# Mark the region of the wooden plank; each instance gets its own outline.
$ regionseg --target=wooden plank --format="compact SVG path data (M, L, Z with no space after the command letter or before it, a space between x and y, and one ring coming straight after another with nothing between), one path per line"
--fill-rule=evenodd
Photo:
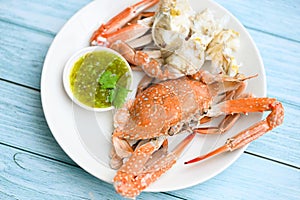
M300 105L300 92L298 88L300 87L300 83L298 78L300 75L299 67L300 59L299 53L300 49L300 43L293 42L266 34L263 34L259 32L250 30L249 31L255 42L261 54L265 66L267 82L267 95L278 98L288 103L296 105ZM243 66L246 67L252 67L250 66Z
M0 78L8 80L31 87L39 89L40 85L40 76L45 56L50 45L54 37L44 34L11 24L4 22L0 22L0 30L1 34L0 47L1 62L0 71Z
M66 155L56 142L49 129L45 120L41 104L39 92L21 87L0 80L0 89L1 93L0 98L0 133L0 142L23 149L57 159L75 165L73 161Z
M285 111L285 115L284 122L282 125L267 133L263 136L250 144L246 151L252 153L286 163L299 167L300 167L300 159L299 155L300 141L299 133L300 127L299 119L300 115L300 110L298 106L294 106L289 104L283 103Z
M0 168L1 172L0 177L0 187L1 189L0 198L9 196L16 199L43 199L47 196L47 199L122 199L115 192L112 185L105 183L86 173L82 169L38 156L2 145L0 145ZM229 168L221 174L206 182L186 189L164 193L150 193L144 192L137 199L225 199L300 199L298 194L300 187L300 175L299 170L272 162L252 156L244 154L240 159Z
M300 29L296 29L294 28L300 20L300 9L299 2L288 0L265 1L257 0L246 0L242 1L236 0L227 1L223 0L216 0L216 2L222 5L232 13L246 26L252 29L259 30L294 40L300 41ZM68 19L79 9L90 2L90 0L77 1L70 3L63 1L48 0L43 2L42 4L37 0L24 1L18 0L13 1L8 1L1 5L0 13L1 19L7 21L24 26L37 29L46 32L47 32L55 35L65 22ZM44 23L46 22L54 22L52 23Z
M242 24L248 28L261 31L266 32L270 34L279 36L296 41L300 41L300 28L295 28L300 20L300 5L299 1L291 0L262 1L260 0L232 0L228 1L224 0L214 0L227 9L235 16L239 19Z
M11 199L26 199L37 200L44 199L55 200L59 199L74 200L90 199L94 200L99 199L124 199L115 192L113 186L98 179L90 175L80 168L55 161L22 151L11 148L4 145L0 145L0 149L1 153L0 158L0 199L7 199L7 197L11 197ZM143 193L138 199L147 199L151 198L162 199L181 199L162 193Z
M297 153L295 152L291 154L287 152L293 151L294 146L299 146L300 138L298 138L300 127L299 119L300 115L298 110L300 106L300 94L299 69L300 57L298 56L300 48L300 43L292 42L255 31L250 31L250 33L258 47L263 58L266 72L267 84L267 96L276 98L283 103L285 110L285 119L283 125L282 125L258 140L252 143L246 151L282 161L288 157L289 163L299 166L299 161L293 162L299 159ZM270 152L276 152L276 156L268 154ZM277 151L278 147L282 150Z
M187 199L228 199L232 200L249 199L300 199L299 193L300 189L300 174L298 169L294 169L280 164L276 164L270 161L244 154L235 163L222 173L214 178L204 183L185 189L186 190L172 192L172 194L180 196Z
M32 29L36 29L43 32L53 35L55 35L70 17L81 8L85 5L92 1L90 0L73 1L71 2L65 1L47 0L42 3L38 0L30 0L26 1L18 0L12 1L6 1L5 3L1 3L0 12L0 18L2 21L6 21L10 23L15 24Z

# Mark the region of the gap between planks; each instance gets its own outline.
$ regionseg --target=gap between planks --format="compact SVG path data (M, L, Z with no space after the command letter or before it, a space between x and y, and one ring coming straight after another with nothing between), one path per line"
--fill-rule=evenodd
M287 166L292 168L299 169L300 171L300 167L296 166L291 164L285 163L284 162L273 159L263 156L253 153L246 151L244 151L244 153L249 155L257 157L263 159L270 161L275 162L279 164Z
M295 39L290 38L276 34L266 31L255 28L254 28L250 26L243 25L248 31L248 29L250 30L258 32L269 35L275 37L276 37L289 41L297 43L300 43L300 41Z
M23 84L18 83L13 81L1 78L0 77L0 81L7 82L7 83L16 85L22 87L35 91L39 92L40 94L40 89L38 88L33 87Z

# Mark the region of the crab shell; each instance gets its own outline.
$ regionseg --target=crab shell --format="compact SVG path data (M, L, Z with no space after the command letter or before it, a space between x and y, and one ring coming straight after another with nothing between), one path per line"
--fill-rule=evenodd
M201 82L184 77L179 79L166 81L148 88L140 95L136 98L128 109L129 115L125 125L121 129L119 128L114 132L114 136L129 140L147 139L165 135L173 135L180 131L183 124L191 122L193 120L199 120L200 116L211 106L212 98L207 85Z

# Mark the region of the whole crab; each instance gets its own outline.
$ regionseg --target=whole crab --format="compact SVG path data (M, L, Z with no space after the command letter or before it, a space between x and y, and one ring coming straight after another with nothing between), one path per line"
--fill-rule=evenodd
M232 151L242 147L252 141L279 125L283 122L284 111L281 103L273 98L254 98L249 94L244 94L245 80L253 77L247 77L239 76L231 77L220 75L214 75L201 71L194 75L189 77L183 77L178 79L165 81L151 86L138 95L133 101L129 101L124 107L116 112L115 117L115 129L112 137L113 145L111 164L113 168L119 168L113 181L116 191L125 197L134 198L143 190L156 180L164 173L173 166L183 150L193 138L196 133L204 134L217 133L223 133L232 127L241 114L251 112L256 112L271 111L267 118L257 123L233 137L228 139L225 145L207 154L186 162L186 164L195 162L226 151ZM171 153L167 153L167 137L181 133L185 130L192 133L176 148ZM201 122L221 115L226 116L218 127L197 128Z

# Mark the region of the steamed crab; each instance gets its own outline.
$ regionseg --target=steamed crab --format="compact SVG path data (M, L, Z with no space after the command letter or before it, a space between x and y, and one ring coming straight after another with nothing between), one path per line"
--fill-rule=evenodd
M185 163L187 164L199 161L217 154L238 149L259 137L279 125L283 122L284 111L280 102L273 98L254 98L249 94L244 94L245 80L253 77L247 77L239 76L231 77L219 75L213 75L201 70L192 76L162 82L149 87L133 100L129 102L115 114L115 129L112 136L113 146L112 158L111 163L112 167L119 168L113 180L116 191L124 197L133 198L155 181L175 164L181 153L197 133L202 134L220 134L230 129L242 113L255 112L271 111L267 118L255 124L249 128L228 139L225 145L205 155L200 156ZM167 149L168 145L167 138L174 135L184 132L191 132L172 152L168 153ZM213 118L222 115L226 116L218 127L199 128L198 126L203 120L207 122L207 118Z
M212 60L213 66L217 67L217 70L232 76L237 75L239 66L236 62L232 53L238 47L238 33L234 31L225 29L226 17L219 20L215 19L211 11L207 9L200 12L195 12L189 4L188 0L143 0L127 8L105 24L101 25L99 29L95 31L89 42L93 45L98 45L107 46L117 51L126 58L129 63L140 68L145 72L147 76L160 80L175 79L187 75L191 75L197 73L203 65L206 60ZM144 12L144 10L158 3L159 2L156 12Z

